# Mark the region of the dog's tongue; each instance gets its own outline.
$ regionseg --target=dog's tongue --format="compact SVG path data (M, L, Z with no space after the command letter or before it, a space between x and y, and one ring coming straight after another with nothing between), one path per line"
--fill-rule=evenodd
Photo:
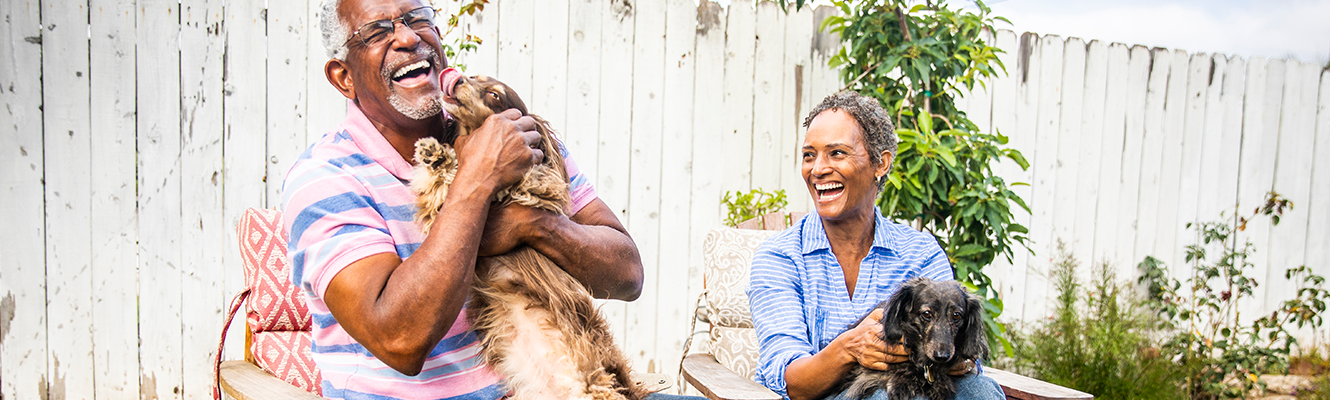
M454 92L455 86L461 77L463 75L454 68L448 68L441 73L440 82L445 95L450 98L454 97Z

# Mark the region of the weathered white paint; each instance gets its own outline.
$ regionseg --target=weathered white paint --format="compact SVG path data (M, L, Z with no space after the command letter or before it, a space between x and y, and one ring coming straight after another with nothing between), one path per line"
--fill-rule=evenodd
M658 265L655 282L646 284L655 286L658 293L672 294L657 301L655 313L657 328L653 354L657 360L656 371L674 374L693 317L690 288L694 282L700 282L700 264L693 264L691 241L694 230L701 232L701 228L687 223L692 213L692 197L686 195L692 186L694 137L692 126L694 111L694 87L696 68L696 7L691 0L669 0L665 13L666 18L664 51L662 137L659 153L661 178L659 184L660 204L659 208Z
M94 398L115 399L137 397L139 392L137 290L136 242L139 236L135 203L136 151L136 90L135 75L134 27L135 12L133 3L97 0L89 3L91 27L89 40L90 64L98 67L90 69L91 117L96 123L91 125L91 153L88 162L91 166L91 214L98 217L92 220L90 240L92 244L93 310L90 320L93 346Z
M178 2L173 1L143 1L138 4L137 42L136 46L137 68L136 75L147 79L137 79L138 133L138 211L141 230L139 241L139 306L141 398L180 399L183 390L182 305L182 171L179 49L177 36L180 31ZM148 94L170 93L162 97Z
M622 135L630 138L629 193L627 223L630 234L636 238L641 257L645 279L659 280L663 256L668 255L660 249L661 207L662 193L661 188L663 132L664 97L666 4L662 2L635 2L633 6L634 19L633 64L630 80L632 89L630 134ZM644 283L640 299L625 305L625 332L624 351L633 361L635 370L656 372L662 361L656 353L656 344L661 333L656 313L662 293L668 293L669 289Z
M244 287L238 243L235 228L246 208L278 207L281 199L268 199L266 195L267 166L266 137L267 71L265 10L260 4L241 2L226 5L224 31L228 48L223 77L223 169L222 180L225 244L225 289L228 297L240 292ZM243 354L244 323L233 323L228 334L230 339L226 352L227 359L239 359ZM140 224L140 232L148 228Z
M737 2L731 4L726 15L728 21L725 33L724 80L723 108L725 117L721 122L720 142L722 161L720 188L721 192L750 191L752 174L750 166L754 151L753 129L754 71L756 15L751 2Z
M223 150L222 56L226 47L221 28L223 20L222 0L186 0L181 3L181 40L192 45L180 47L181 66L180 70L181 142L181 194L180 244L182 249L180 270L182 355L182 397L188 399L210 399L209 381L213 375L213 363L228 297L225 286L225 269L216 267L224 264L225 247L209 245L224 241L228 226L224 217L222 184ZM304 126L291 126L291 136L300 140L291 147L303 150ZM293 47L291 53L295 59L304 60L305 48ZM292 10L303 18L305 10L302 4ZM294 156L285 156L287 166ZM293 80L292 84L303 84L303 80ZM299 76L303 71L289 70ZM293 98L303 98L304 94L298 94Z
M94 387L78 384L92 379L92 371L78 366L91 364L93 349L88 321L92 312L90 246L91 217L90 196L90 152L89 67L86 23L88 12L86 4L75 5L43 3L42 22L42 83L43 124L46 161L45 195L48 212L46 216L46 307L49 348L46 366L50 391L74 398L91 397Z
M6 205L0 283L0 306L9 307L0 355L0 394L17 400L45 390L83 398L198 398L208 395L208 364L225 301L242 287L234 225L244 208L279 205L281 177L294 155L341 120L347 101L325 82L315 0L269 5L194 0L167 4L89 2L86 13L46 13L51 30L26 3L4 5L0 98L7 112L0 144L8 156L0 175ZM619 339L640 370L674 374L701 286L701 243L707 229L720 225L722 191L785 188L793 210L809 210L796 155L805 116L824 96L841 88L840 73L825 66L838 41L814 29L831 8L782 14L770 5L735 4L730 12L709 1L699 8L690 0L653 4L603 0L503 2L463 19L462 31L485 39L480 51L463 57L469 73L492 74L519 88L532 111L551 121L604 199L628 226L644 257L648 285L638 302L603 302ZM1017 221L1031 229L1036 255L1023 251L986 269L1007 301L1006 320L1040 318L1051 291L1045 280L1057 237L1084 263L1108 261L1126 278L1145 253L1162 257L1180 277L1181 248L1196 237L1181 226L1198 218L1213 220L1231 197L1250 212L1272 187L1297 203L1277 228L1257 219L1239 238L1256 242L1261 304L1244 307L1244 316L1264 311L1292 287L1282 281L1283 269L1305 262L1324 274L1327 194L1327 87L1321 70L1309 64L1172 51L1000 31L994 35L1010 74L972 89L958 102L982 131L1001 132L1034 164L1026 171L1006 161L995 168L1008 181L1034 184L1015 188L1034 208L1034 213L1016 212ZM227 358L239 358L241 324L234 324ZM81 357L93 368L73 368Z

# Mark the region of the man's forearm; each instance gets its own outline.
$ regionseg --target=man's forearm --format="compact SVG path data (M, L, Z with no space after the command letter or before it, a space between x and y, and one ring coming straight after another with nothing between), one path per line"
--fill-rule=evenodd
M608 226L590 224L584 225L572 219L559 217L560 221L542 233L540 238L529 242L535 249L548 257L576 279L588 287L594 297L627 301L633 301L640 295L643 281L642 263L636 246L628 234Z

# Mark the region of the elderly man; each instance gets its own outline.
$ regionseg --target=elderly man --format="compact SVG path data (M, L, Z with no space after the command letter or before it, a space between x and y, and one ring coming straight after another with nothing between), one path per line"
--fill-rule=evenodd
M331 57L324 67L327 80L350 101L344 122L313 144L292 167L284 184L283 213L295 283L303 290L314 318L312 355L323 373L322 394L335 398L440 398L493 399L505 396L499 377L482 363L476 334L469 328L464 309L476 257L505 253L520 245L531 246L552 259L599 297L632 301L640 295L643 275L639 252L619 221L569 159L572 198L571 218L519 206L493 207L489 201L496 190L517 182L534 161L542 158L534 121L513 109L493 116L472 134L454 142L462 165L428 236L413 223L414 197L408 187L414 141L427 136L444 137L447 122L441 114L441 94L437 76L448 65L441 52L439 29L433 25L434 10L418 0L323 0L323 41Z

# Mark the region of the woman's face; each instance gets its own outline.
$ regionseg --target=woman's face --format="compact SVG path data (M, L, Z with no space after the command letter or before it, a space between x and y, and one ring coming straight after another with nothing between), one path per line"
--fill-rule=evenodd
M877 193L876 178L887 173L892 154L882 151L882 163L873 166L860 126L850 114L835 108L819 113L810 124L801 151L802 157L801 174L814 201L819 215L826 220L836 220L854 217L872 216Z

